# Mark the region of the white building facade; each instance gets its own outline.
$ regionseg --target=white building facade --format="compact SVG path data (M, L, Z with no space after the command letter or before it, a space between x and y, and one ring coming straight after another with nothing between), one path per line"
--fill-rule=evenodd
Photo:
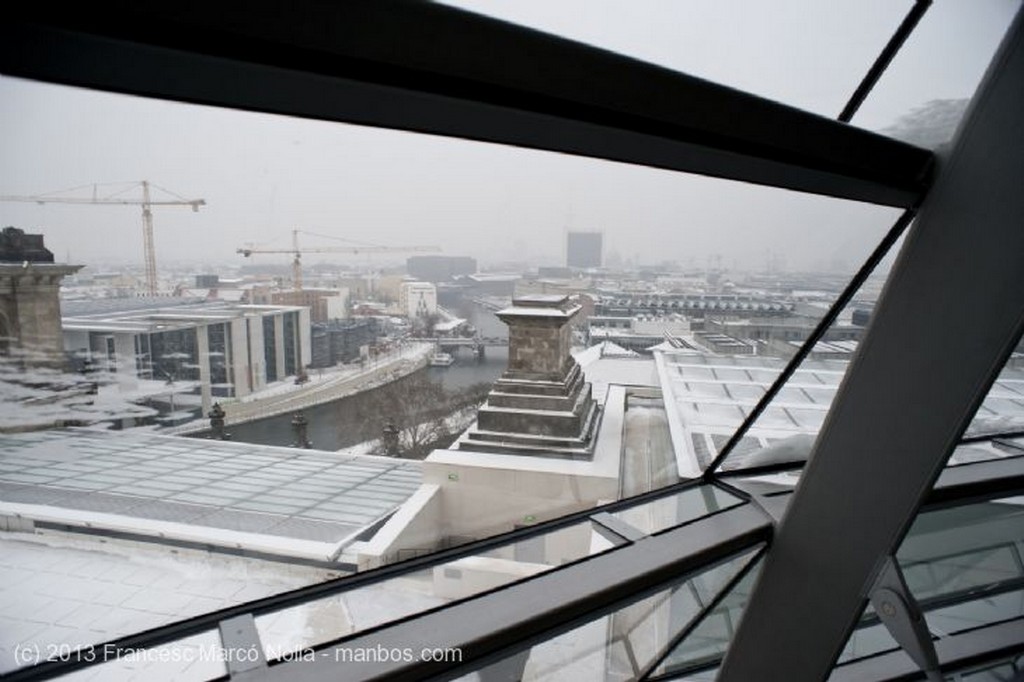
M299 375L311 360L309 308L294 306L215 304L192 305L125 311L81 312L63 318L64 351L89 359L93 366L111 372L123 391L136 390L141 380L199 381L203 414L207 413L215 397L242 397L265 387L268 383Z
M437 313L437 290L433 283L414 281L401 283L399 305L403 314L412 319L419 317L425 317Z

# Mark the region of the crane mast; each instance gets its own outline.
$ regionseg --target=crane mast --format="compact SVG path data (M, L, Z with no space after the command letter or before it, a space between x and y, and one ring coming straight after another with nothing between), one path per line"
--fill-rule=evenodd
M293 285L296 291L301 291L303 287L302 279L301 258L301 252L299 248L298 234L299 230L293 230L293 248L294 252L293 269Z
M148 181L142 181L143 196L142 211L145 269L148 293L152 295L156 294L157 286L157 277L152 216L149 187Z
M436 246L405 246L393 247L378 245L335 247L300 248L298 237L300 230L292 230L292 249L258 249L247 247L236 249L236 252L248 258L254 254L288 254L292 255L293 286L296 291L301 291L303 287L301 257L302 253L337 253L360 254L414 252L440 252L440 248Z
M144 180L131 186L142 186L142 200L120 198L115 195L104 197L98 196L97 185L93 184L91 197L53 196L54 193L27 196L23 195L10 195L0 196L0 201L23 202L42 204L51 203L109 205L128 205L141 206L145 273L147 292L151 295L157 294L157 275L152 210L152 206L190 206L194 212L198 212L199 207L206 204L205 199L185 199L165 190L164 191L178 198L169 200L153 200L150 193L151 182Z

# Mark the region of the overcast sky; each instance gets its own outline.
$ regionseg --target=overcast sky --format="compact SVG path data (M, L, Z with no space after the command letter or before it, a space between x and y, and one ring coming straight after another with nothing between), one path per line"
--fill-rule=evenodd
M772 251L783 254L790 268L814 268L856 264L896 217L895 210L582 158L414 134L132 98L0 77L0 194L37 194L85 184L147 179L188 198L204 198L209 204L198 213L175 207L154 209L158 265L181 261L243 262L234 250L248 243L286 248L293 228L385 245L439 245L449 255L472 255L487 263L527 259L542 263L562 262L566 229L604 231L606 255L648 263L669 260L702 265L716 253L727 267L762 268ZM907 11L909 0L701 1L541 0L463 1L456 4L637 57L834 117ZM928 100L970 97L1019 1L1015 0L937 0L853 123L879 130ZM0 223L42 233L60 261L142 263L140 210L130 207L40 205L0 202ZM287 256L260 256L257 263L286 263ZM326 240L306 236L305 246L330 246Z

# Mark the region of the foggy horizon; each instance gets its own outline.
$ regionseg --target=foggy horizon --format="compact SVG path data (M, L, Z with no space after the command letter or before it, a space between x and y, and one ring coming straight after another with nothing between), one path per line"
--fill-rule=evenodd
M475 257L482 268L501 263L564 264L567 231L598 231L604 233L604 257L637 264L672 262L699 269L718 256L726 269L762 271L775 253L784 255L787 270L854 269L896 219L896 209L620 163L437 136L117 95L2 76L0 80L0 151L8 161L0 173L0 195L35 195L96 183L147 180L186 198L207 201L197 214L187 207L153 207L157 269L182 264L288 265L288 254L243 257L235 250L245 246L289 250L293 229L393 247L433 245L444 255ZM650 15L625 12L609 3L472 3L460 4L662 64L833 117L907 11L901 3L809 8L786 3L773 9L776 23L762 26L766 9L749 6L744 12L703 3L698 11L660 3L649 4ZM853 123L879 131L932 100L969 98L1017 3L1007 0L983 3L935 4ZM42 234L57 260L142 266L141 209L136 206L66 205L0 202L0 224ZM346 259L355 266L403 262L412 252ZM312 252L302 258L306 266L343 260ZM341 244L303 235L302 248L331 247ZM808 36L801 26L823 21L825 27ZM804 51L828 48L823 64ZM777 49L767 56L764 51L771 40Z

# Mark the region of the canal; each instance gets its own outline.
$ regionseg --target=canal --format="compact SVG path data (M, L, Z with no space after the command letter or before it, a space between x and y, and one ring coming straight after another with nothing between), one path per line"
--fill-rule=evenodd
M389 407L395 404L398 394L412 390L426 380L440 385L449 397L478 383L493 383L505 369L507 364L507 347L487 347L484 358L479 359L468 350L461 350L455 354L455 363L447 367L428 367L389 384L307 409L304 413L309 423L308 437L315 449L336 450L379 437L383 426L389 416ZM294 439L290 423L292 415L287 414L227 427L233 441L283 446L291 445ZM507 328L488 309L475 305L468 305L462 312L484 337L507 337Z

